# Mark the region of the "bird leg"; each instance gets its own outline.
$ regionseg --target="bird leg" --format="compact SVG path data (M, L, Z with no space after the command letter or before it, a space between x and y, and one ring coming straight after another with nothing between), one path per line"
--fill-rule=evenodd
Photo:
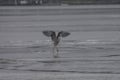
M53 49L53 56L54 58L58 58L58 53L59 51L57 46L54 46Z

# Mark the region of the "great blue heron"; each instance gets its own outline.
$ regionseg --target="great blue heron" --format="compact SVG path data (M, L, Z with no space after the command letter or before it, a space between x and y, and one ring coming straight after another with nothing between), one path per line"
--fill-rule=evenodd
M56 58L58 57L58 53L59 51L57 47L57 45L58 45L60 41L60 37L68 37L66 36L70 35L70 33L65 31L61 31L57 33L54 31L43 31L43 34L48 37L51 37L51 39L53 42L53 57ZM55 53L55 51L56 51L56 52Z

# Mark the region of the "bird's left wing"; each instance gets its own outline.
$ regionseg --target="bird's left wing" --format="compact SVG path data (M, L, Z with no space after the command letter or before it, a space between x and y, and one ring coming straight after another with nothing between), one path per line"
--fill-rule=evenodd
M55 35L55 32L53 31L43 31L43 34L48 37L51 37L51 35Z

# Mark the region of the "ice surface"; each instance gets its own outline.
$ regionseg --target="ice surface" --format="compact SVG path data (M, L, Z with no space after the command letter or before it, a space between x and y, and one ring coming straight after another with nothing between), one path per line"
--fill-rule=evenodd
M93 6L73 6L67 7L69 6L60 7L62 6L50 7L19 7L21 6L15 7L0 7L0 80L120 80L120 37L119 39L120 31L120 5L95 5ZM59 54L59 58L52 58L52 47L50 39L44 36L42 33L43 30L53 30L58 31L63 30L67 31L71 33L71 35L67 37L62 39L60 45L58 46L60 51Z

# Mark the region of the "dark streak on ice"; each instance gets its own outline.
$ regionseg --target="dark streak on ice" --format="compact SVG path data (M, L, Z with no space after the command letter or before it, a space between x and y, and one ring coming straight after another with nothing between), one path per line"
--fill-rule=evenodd
M73 70L69 71L67 71L63 70L65 71L59 70L37 70L29 69L31 70L27 69L29 70L23 70L26 71L31 71L35 72L33 71L38 72L60 72L73 73L77 73L90 74L120 74L119 72L106 71L104 72L95 72L83 71L71 71Z

